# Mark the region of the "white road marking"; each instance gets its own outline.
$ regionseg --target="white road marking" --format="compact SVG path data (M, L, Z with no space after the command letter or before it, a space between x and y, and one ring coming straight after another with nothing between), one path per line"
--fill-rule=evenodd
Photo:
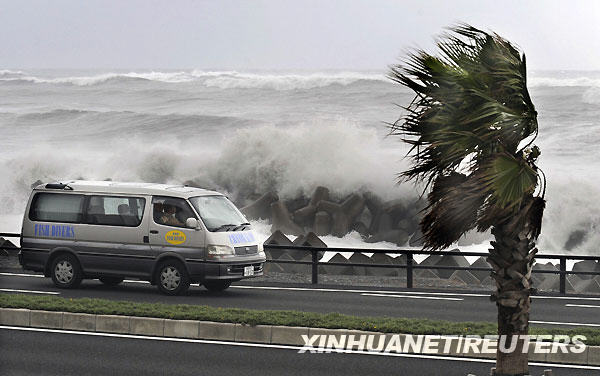
M9 276L28 277L41 278L45 278L44 275L33 274L19 273L14 273L0 272L0 275Z
M582 323L562 322L541 321L530 320L529 322L532 324L537 324L558 325L579 326L597 327L600 327L600 324Z
M394 295L380 294L362 293L361 296L387 297L392 298L402 298L419 299L440 300L461 301L465 300L461 298L441 297L427 296L405 295Z
M175 342L197 343L260 348L269 348L295 350L299 350L304 347L299 346L251 343L196 339L192 339L165 337L143 336L137 335L94 332L72 331L56 329L4 326L0 325L0 329L26 331L81 335L136 339ZM465 358L453 356L443 356L420 354L390 353L360 351L358 350L348 350L344 349L336 352L351 354L364 355L373 355L412 358L432 359L439 360L469 362L495 363L495 359L487 359ZM549 366L559 368L564 368L594 370L600 370L600 367L581 365L530 362L529 365L534 366Z
M125 280L122 282L127 283L131 283L146 284L150 284L150 282L149 281L139 280ZM192 283L191 286L199 286L199 284L197 283Z
M230 288L247 289L274 290L295 291L333 292L359 293L361 294L366 293L389 294L400 294L423 295L454 296L477 297L484 297L489 298L489 294L476 294L460 293L438 292L405 291L370 290L344 289L318 288L288 287L260 286L249 286L237 285Z
M57 295L61 294L59 292L45 291L26 290L16 289L8 289L0 288L0 291L5 292L14 292L25 293L44 294Z
M583 297L563 296L533 296L530 298L534 299L538 299L559 300L575 300L600 301L600 297Z
M565 304L566 307L572 307L589 308L600 308L600 306L594 305L576 304Z

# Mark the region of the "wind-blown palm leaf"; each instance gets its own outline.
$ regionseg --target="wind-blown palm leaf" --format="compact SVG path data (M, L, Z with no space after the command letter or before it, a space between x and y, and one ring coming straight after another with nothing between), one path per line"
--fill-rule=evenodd
M450 246L453 242L465 232L474 227L476 223L477 211L481 204L479 195L471 196L468 195L468 185L467 176L459 173L452 173L447 176L442 176L435 181L429 195L429 205L425 209L427 213L423 218L422 223L422 231L425 238L435 245L430 248L442 248Z
M526 193L533 193L537 183L537 174L534 168L527 163L524 159L519 160L507 153L502 153L495 157L488 168L488 175L486 178L491 191L496 199L496 204L502 207L508 207L520 204Z
M437 43L442 55L437 57L420 50L411 54L405 64L392 67L389 78L413 90L417 96L406 109L407 114L391 126L391 134L399 135L412 147L409 153L413 165L401 174L402 179L424 181L431 191L422 226L426 246L435 249L447 246L471 228L486 229L491 226L489 219L490 212L505 217L520 209L525 195L533 193L539 181L535 158L524 158L532 152L519 147L530 137L527 147L531 145L537 134L537 113L528 92L526 82L526 59L514 46L497 35L487 33L467 25L461 25L454 28ZM451 189L444 189L452 179L447 179L454 173L464 174L464 181ZM458 225L457 220L465 222Z

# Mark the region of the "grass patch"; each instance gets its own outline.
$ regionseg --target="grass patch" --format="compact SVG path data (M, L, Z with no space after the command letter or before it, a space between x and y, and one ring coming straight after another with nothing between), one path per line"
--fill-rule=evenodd
M412 318L362 317L333 313L326 314L296 311L270 310L256 310L181 304L145 303L85 298L74 299L51 296L42 296L1 293L0 298L0 308L22 308L40 310L119 315L222 322L233 323L312 327L338 329L339 328L391 333L447 335L488 335L497 333L497 324L490 322L458 322ZM590 328L582 328L570 329L530 327L530 335L583 335L587 337L586 345L600 345L600 329Z

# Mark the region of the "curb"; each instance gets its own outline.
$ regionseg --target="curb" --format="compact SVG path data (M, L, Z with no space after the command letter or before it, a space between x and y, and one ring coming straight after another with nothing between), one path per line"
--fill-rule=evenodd
M305 345L301 335L335 335L355 338L360 335L381 335L392 336L396 334L353 330L279 326L271 325L259 325L253 326L242 324L187 320L175 320L159 318L110 315L106 315L7 308L0 308L0 325L58 329L166 337L244 342L300 346ZM539 354L530 352L529 361L536 362L557 363L600 366L600 346L587 346L582 353L558 353ZM487 359L496 358L494 354L444 352L437 348L437 351L419 352L426 355L455 356ZM397 334L404 339L411 335ZM441 336L426 336L437 339ZM536 344L531 342L530 349Z

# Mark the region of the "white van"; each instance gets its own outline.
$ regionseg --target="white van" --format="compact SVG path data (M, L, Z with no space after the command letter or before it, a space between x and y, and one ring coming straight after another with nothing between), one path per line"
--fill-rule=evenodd
M107 181L69 181L39 185L33 189L24 217L19 259L23 269L43 272L60 288L75 288L86 278L97 278L107 285L116 285L128 277L151 281L164 294L175 295L185 292L191 283L200 283L210 290L219 291L228 288L232 282L262 275L265 256L262 247L248 222L232 202L220 193L187 186L144 183L122 183Z

